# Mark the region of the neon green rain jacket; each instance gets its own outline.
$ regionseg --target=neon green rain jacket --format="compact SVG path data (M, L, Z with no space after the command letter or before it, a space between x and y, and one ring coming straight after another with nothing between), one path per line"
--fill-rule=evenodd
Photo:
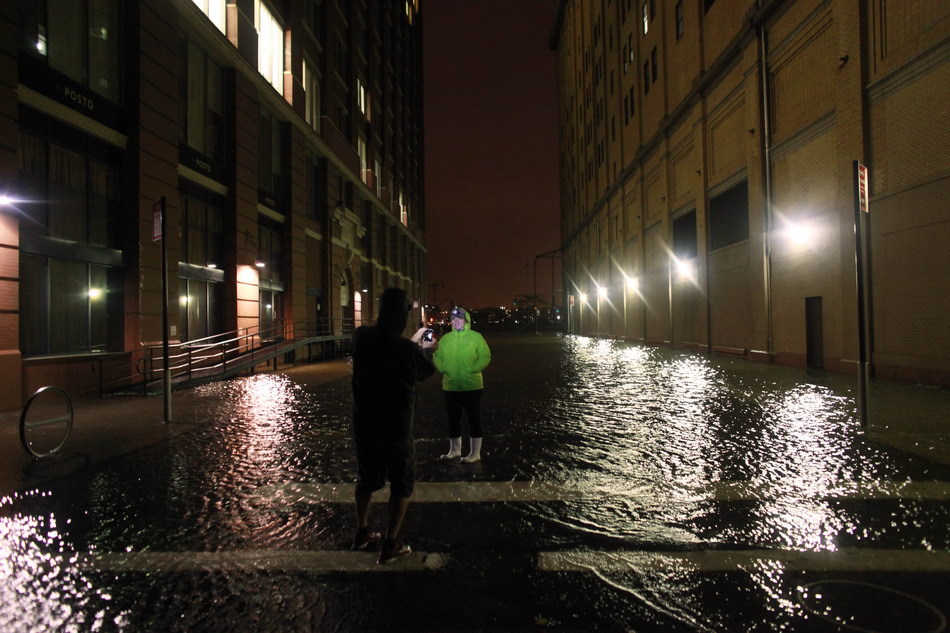
M433 361L436 367L443 375L442 387L446 391L475 391L483 388L483 377L481 372L488 366L491 360L490 348L481 334L471 329L471 315L464 309L465 325L462 331L453 330L441 337L433 357Z

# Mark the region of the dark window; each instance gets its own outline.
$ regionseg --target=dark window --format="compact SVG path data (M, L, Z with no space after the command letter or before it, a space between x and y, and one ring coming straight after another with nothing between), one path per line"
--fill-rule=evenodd
M223 283L189 278L181 278L179 290L179 318L182 330L181 339L185 341L192 341L214 335L223 332Z
M266 110L262 110L260 121L259 158L260 178L260 191L264 196L272 198L270 205L276 207L281 207L280 202L284 196L282 175L283 171L282 162L283 149L282 134L282 127L278 119Z
M119 0L22 0L19 4L20 31L23 35L20 48L69 78L115 103L119 102Z
M20 303L21 349L24 356L97 352L122 349L121 213L120 204L119 152L70 127L38 114L27 108L21 108L19 118L21 129L19 139L19 173L23 196L33 201L22 206L20 229Z
M279 326L282 319L282 311L281 306L283 293L274 290L266 289L261 289L259 293L259 310L260 328L261 336L268 340L272 339L278 334L273 329Z
M180 215L182 240L181 261L192 265L219 269L223 267L223 218L224 198L193 184L183 181L181 188L182 193Z
M710 200L710 250L715 250L749 239L748 187L747 182L742 182Z
M682 0L678 0L675 6L676 39L680 39L683 36L685 27L684 22L684 15L683 11Z
M275 282L281 282L282 246L282 224L262 217L259 220L259 248L258 257L264 264L260 271L260 279Z
M224 139L224 82L222 70L199 48L191 41L183 40L182 46L180 75L181 83L180 142L214 160L223 159Z
M644 62L643 67L644 91L645 95L649 93L650 87L650 67L649 62Z
M118 160L114 151L65 126L41 117L22 115L21 124L33 118L45 128L36 135L25 132L20 133L20 174L25 196L36 202L24 207L24 221L21 226L24 233L108 248L119 248L120 205ZM61 139L62 143L47 140L46 135L51 139Z
M651 59L650 57L652 79L653 83L656 83L658 78L658 58L657 49L658 48L654 47L651 52Z
M121 274L117 268L41 255L22 254L20 260L20 343L23 356L103 352L121 350L122 312Z
M308 153L307 160L307 215L312 219L324 219L328 210L327 169L327 161Z
M695 210L690 212L673 220L673 250L674 254L678 259L683 260L695 258L697 254L697 238L696 215Z

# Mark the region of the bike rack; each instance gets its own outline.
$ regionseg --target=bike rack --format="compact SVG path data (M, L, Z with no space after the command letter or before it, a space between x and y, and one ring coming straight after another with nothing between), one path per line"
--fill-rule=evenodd
M19 431L21 443L25 450L38 459L55 454L65 445L71 431L73 423L73 405L67 393L58 387L50 386L45 386L38 389L27 401L20 416ZM66 416L31 422L27 422L27 417L30 407L39 396L48 391L58 393L66 404ZM62 440L57 446L48 452L42 453L33 449L27 438L27 431L34 428L55 424L61 422L66 422L66 430Z

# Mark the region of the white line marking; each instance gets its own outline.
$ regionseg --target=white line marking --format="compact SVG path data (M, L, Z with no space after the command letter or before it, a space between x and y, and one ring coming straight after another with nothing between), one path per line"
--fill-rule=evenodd
M769 550L705 550L650 552L646 551L579 551L539 552L537 566L540 571L591 572L746 572L767 568L778 568L785 571L884 572L950 572L950 551L871 549L850 549L835 551ZM100 552L76 553L59 556L59 564L81 569L113 572L188 573L215 571L298 571L316 573L344 573L434 571L442 569L448 559L447 554L415 552L390 564L377 564L375 552L276 550L196 552Z
M605 551L584 551L540 552L538 556L538 568L542 571L582 571L635 572L658 571L748 571L769 567L778 567L790 571L866 572L871 571L906 572L950 572L950 551L863 549L848 549L836 551L759 550L741 551L706 550L681 552Z
M198 551L172 552L103 552L75 553L59 558L62 562L82 569L121 572L191 572L214 571L299 571L323 573L338 572L417 571L438 570L445 564L445 556L436 553L414 552L404 558L385 564L377 564L377 552L334 551L266 550L212 552Z
M535 502L603 499L611 497L632 498L652 502L659 498L670 498L680 502L712 500L729 501L787 499L896 499L950 501L950 482L936 481L903 481L851 482L824 484L801 480L764 483L741 481L727 481L695 486L634 485L611 487L596 484L587 486L576 483L558 483L527 481L416 482L413 501L422 503L433 502ZM355 485L351 483L320 483L292 482L283 484L260 487L254 490L250 500L266 505L288 505L296 503L352 503Z

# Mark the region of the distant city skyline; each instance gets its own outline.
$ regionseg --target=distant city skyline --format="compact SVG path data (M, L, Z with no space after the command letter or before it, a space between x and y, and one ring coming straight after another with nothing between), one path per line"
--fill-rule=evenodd
M471 308L511 305L514 297L534 292L535 257L560 247L559 210L556 55L547 48L557 5L556 0L462 0L451 2L429 2L424 5L425 174L427 242L428 255L426 301L451 302ZM545 258L537 262L537 293L550 301L553 259Z

